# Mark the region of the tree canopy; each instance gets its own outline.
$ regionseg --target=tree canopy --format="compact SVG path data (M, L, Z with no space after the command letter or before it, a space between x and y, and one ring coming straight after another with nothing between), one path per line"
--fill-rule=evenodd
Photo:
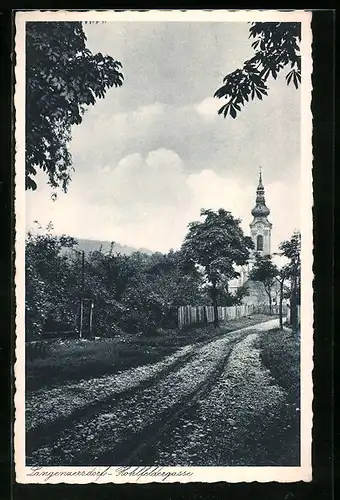
M301 58L299 44L301 37L301 28L300 23L283 22L279 23L268 22L262 23L251 23L248 37L254 39L252 46L255 52L254 57L244 62L242 69L237 69L224 77L222 86L215 92L214 97L226 99L226 103L219 109L219 114L236 118L237 114L246 103L257 98L262 100L263 96L269 95L267 82L270 76L275 79L284 68L290 68L286 75L286 81L289 86L292 82L297 89L301 81Z
M235 266L241 266L247 263L249 256L249 250L253 248L253 243L250 237L244 236L243 232L240 226L240 220L233 217L231 213L221 208L216 212L209 209L202 209L200 214L205 219L202 221L190 222L189 229L182 246L182 252L185 262L194 269L198 266L202 268L205 278L210 286L210 293L213 305L215 309L215 324L218 325L217 310L218 286L238 276Z
M96 335L111 336L123 331L148 334L153 332L158 328L177 326L177 307L187 303L207 304L207 299L201 274L186 273L182 264L183 260L180 252L156 253L150 255L140 252L136 252L129 256L114 252L112 243L110 252L104 253L100 248L84 255L84 281L82 287L82 265L81 252L75 239L65 236L56 236L52 234L53 227L49 225L44 234L29 232L26 241L26 330L28 338L33 338L40 333L63 330L76 330L79 318L79 305L81 297L89 299L94 303L94 317L93 324Z
M290 239L282 242L279 247L282 255L289 259L289 262L286 266L286 276L290 279L291 287L290 301L291 313L291 323L293 331L297 331L299 326L298 321L298 313L297 308L300 303L301 287L301 259L300 255L301 251L301 235L299 231L295 231Z
M299 231L295 231L290 239L291 240L286 240L281 243L279 247L282 255L289 259L292 265L294 264L300 266L301 241L301 234Z
M49 184L54 188L61 187L66 193L73 169L71 156L68 147L71 136L71 126L82 123L82 117L87 107L94 104L98 98L104 98L108 88L122 86L123 76L120 70L122 65L110 56L99 53L93 54L86 46L86 37L81 22L26 22L26 189L36 190L37 185L34 179L38 168L47 173Z
M271 314L272 304L272 291L276 283L276 279L279 273L278 267L273 263L271 255L260 256L262 255L256 253L254 266L250 273L250 280L257 281L263 283L264 288L269 300L269 308Z

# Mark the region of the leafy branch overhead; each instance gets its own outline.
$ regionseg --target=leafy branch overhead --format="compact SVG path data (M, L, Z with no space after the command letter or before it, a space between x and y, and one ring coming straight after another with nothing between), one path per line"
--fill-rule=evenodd
M252 44L255 54L251 59L245 61L242 69L238 69L226 76L223 81L223 85L215 92L214 97L227 99L226 103L219 109L218 113L236 118L237 114L246 103L257 98L261 100L268 92L267 81L269 77L276 79L279 73L285 68L289 70L285 77L288 86L292 82L297 89L301 81L301 58L299 46L301 38L301 28L300 23L251 23L249 38L255 39Z
M26 28L26 189L36 189L37 185L34 179L38 169L42 169L48 176L49 184L54 188L61 187L65 192L71 179L72 161L68 146L71 136L71 126L81 124L84 112L90 105L94 105L97 99L104 98L108 88L121 86L123 81L121 70L121 64L110 56L99 53L93 54L86 46L86 37L81 22L27 22Z

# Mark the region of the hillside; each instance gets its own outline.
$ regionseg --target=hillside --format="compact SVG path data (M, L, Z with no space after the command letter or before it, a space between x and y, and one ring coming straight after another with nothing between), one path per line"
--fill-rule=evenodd
M98 250L101 248L104 253L109 252L111 245L111 241L106 241L86 239L81 239L77 238L78 244L79 249L84 251L86 255L87 254L92 251ZM127 255L131 255L134 252L138 251L149 254L152 254L153 252L147 249L143 248L136 248L125 245L122 245L118 243L114 243L114 251Z

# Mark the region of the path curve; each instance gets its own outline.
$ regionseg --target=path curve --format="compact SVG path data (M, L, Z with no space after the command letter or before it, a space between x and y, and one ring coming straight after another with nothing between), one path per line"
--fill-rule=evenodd
M219 379L234 347L252 333L269 331L279 326L279 319L275 319L223 334L219 337L200 345L194 344L187 346L186 354L146 383L141 383L124 392L114 393L104 401L97 401L94 406L89 405L78 415L72 415L67 426L63 425L60 429L50 429L50 434L43 434L41 439L29 439L27 465L115 465L136 464L141 458L148 456L147 450L152 448L152 442L166 430L168 434L174 429L182 413L206 396ZM36 437L40 433L38 427Z

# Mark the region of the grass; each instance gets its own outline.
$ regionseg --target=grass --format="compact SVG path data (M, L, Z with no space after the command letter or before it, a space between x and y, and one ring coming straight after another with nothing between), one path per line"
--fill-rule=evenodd
M295 402L299 400L300 384L300 340L298 335L295 335L285 330L283 331L277 329L262 335L259 344L261 351L261 360L264 366L268 368L272 376L278 385L285 389L288 398L290 402Z
M41 341L26 344L26 391L32 391L46 387L51 387L107 375L146 364L155 363L172 354L178 349L190 344L207 341L227 332L259 323L274 318L260 314L255 316L230 321L216 329L211 325L197 326L181 330L170 330L162 332L155 336L146 335L142 336L124 335L112 339L82 340L75 339L65 340Z
M285 403L276 417L276 423L267 429L267 439L268 443L273 442L272 437L275 433L275 454L278 458L282 457L286 457L287 463L281 465L288 465L299 462L300 446L300 339L299 335L277 329L262 335L257 343L260 350L260 356L263 366L269 370L275 384L284 390L285 394Z

